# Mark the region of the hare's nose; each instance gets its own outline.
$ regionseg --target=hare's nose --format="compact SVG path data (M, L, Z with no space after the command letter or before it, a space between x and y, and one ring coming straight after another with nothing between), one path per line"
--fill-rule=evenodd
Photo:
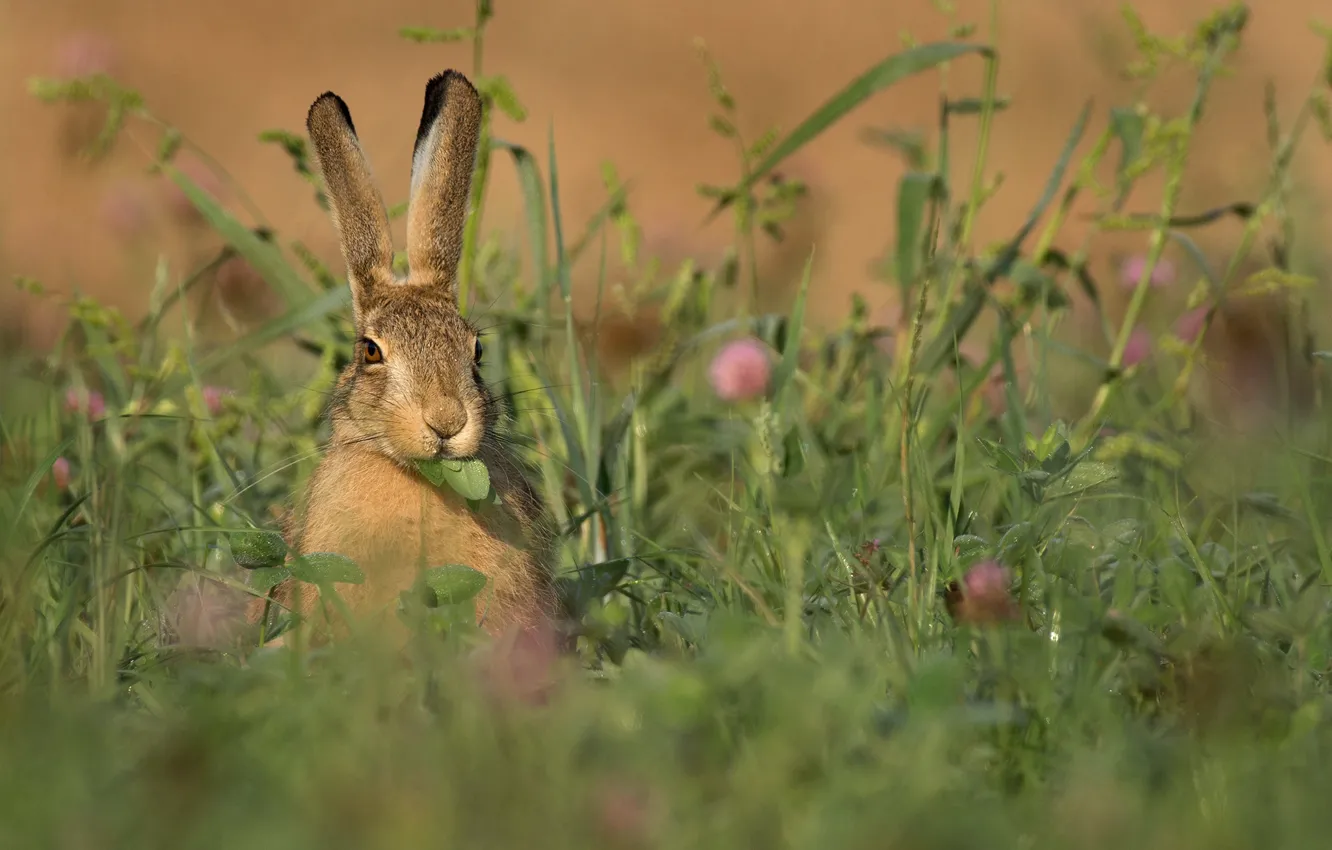
M458 400L450 398L435 405L427 412L425 417L426 423L430 430L442 440L448 439L458 434L465 427L467 420L467 415L463 406Z

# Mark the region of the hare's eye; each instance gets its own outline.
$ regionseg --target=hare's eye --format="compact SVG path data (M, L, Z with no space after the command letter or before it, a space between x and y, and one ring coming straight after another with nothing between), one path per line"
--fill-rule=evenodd
M483 345L479 337L475 340L474 349L474 360L477 364L481 362L484 350Z
M375 364L383 362L383 353L379 346L372 340L366 339L362 341L364 345L363 356L364 362L368 364Z

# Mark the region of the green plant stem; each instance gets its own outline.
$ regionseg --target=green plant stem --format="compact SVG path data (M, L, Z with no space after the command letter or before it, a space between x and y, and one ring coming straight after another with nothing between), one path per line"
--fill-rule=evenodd
M914 503L914 478L911 471L911 438L913 431L911 415L914 394L917 362L924 332L932 274L920 276L920 292L912 322L910 348L904 364L903 394L899 457L905 521L908 533L907 546L911 607L914 614L913 639L917 640L924 624L925 610L920 593ZM978 210L983 199L984 169L986 162L997 87L998 53L992 52L986 55L986 72L977 149L973 164L970 193L957 245L962 251L969 242ZM964 266L955 256L942 304L950 304ZM998 41L998 0L990 0L991 47ZM940 309L931 336L937 336L948 311ZM937 215L930 229L937 232ZM946 160L941 160L941 167L946 167Z
M1312 112L1312 96L1305 100L1292 125L1291 131L1277 149L1270 176L1261 201L1247 221L1221 281L1221 290L1215 296L1205 316L1198 333L1191 342L1184 366L1173 387L1168 403L1176 403L1185 393L1206 336L1224 299L1231 280L1243 261L1247 257L1260 230L1280 197L1297 145L1307 128Z
M971 183L966 207L964 211L957 243L959 251L967 251L984 193L984 173L992 129L999 68L999 54L997 48L999 29L998 0L990 0L990 46L993 50L985 56L985 73L976 153L972 165ZM948 318L947 306L952 303L966 266L955 257L947 281L937 314L930 330L931 339L938 336Z
M467 315L481 222L483 217L485 193L488 183L493 131L492 127L494 107L491 95L482 93L482 117L477 149L477 160L470 189L469 202L470 211L464 228L463 245L457 276L458 303L460 312ZM472 44L473 52L473 78L479 82L482 75L488 0L479 0Z
M1151 278L1164 250L1167 230L1178 206L1189 144L1202 116L1203 108L1215 77L1234 44L1233 39L1222 37L1208 51L1199 74L1192 102L1181 132L1175 140L1173 154L1166 164L1167 179L1158 221L1149 238L1149 246L1143 270L1132 295L1109 359L1109 375L1099 386L1090 408L1077 428L1078 446L1086 443L1119 383L1119 371L1128 342L1137 325L1149 291Z

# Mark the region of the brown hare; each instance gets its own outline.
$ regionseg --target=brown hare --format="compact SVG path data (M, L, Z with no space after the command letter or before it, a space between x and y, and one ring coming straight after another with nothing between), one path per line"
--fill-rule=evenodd
M408 276L395 276L388 217L344 102L331 91L320 96L309 109L307 126L339 236L351 290L357 340L352 360L339 377L329 407L333 437L310 481L288 538L298 553L332 552L354 559L365 574L364 584L336 586L358 621L364 615L393 617L399 593L413 585L422 569L460 563L484 573L488 582L475 601L477 621L490 634L551 624L559 608L550 563L554 535L543 504L496 430L500 411L479 375L483 347L476 328L461 315L457 302L456 281L483 108L474 86L460 73L447 71L429 80L414 148L407 226ZM416 471L416 460L467 458L484 461L501 502L474 510L446 485L438 488ZM316 587L287 583L274 588L274 599L306 616L323 610ZM256 599L250 620L260 617L265 601Z

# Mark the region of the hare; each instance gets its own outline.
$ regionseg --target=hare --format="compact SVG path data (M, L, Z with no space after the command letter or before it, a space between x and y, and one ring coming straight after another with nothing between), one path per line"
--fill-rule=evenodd
M324 181L349 278L357 337L353 357L338 378L329 407L333 436L311 479L288 538L298 553L333 552L355 560L366 576L363 585L338 585L339 594L356 615L392 615L400 592L412 586L422 568L462 563L486 575L487 584L476 600L477 622L491 634L553 622L558 606L550 561L554 534L543 504L495 429L500 411L479 374L484 349L476 328L460 314L455 284L483 109L474 86L459 72L447 71L429 80L412 162L407 234L408 276L400 279L392 269L393 251L386 210L358 141L347 105L332 91L321 95L309 109L307 128ZM447 487L438 488L416 471L415 460L466 458L484 461L501 502L475 510ZM306 584L296 593L290 582L275 587L275 599L307 616L318 606L319 590ZM249 619L257 621L265 605L257 598Z

